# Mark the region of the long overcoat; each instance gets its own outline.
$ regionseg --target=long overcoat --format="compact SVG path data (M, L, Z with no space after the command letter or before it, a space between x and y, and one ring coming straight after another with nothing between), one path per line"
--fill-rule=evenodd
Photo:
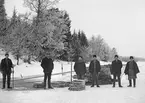
M74 71L75 71L77 75L84 75L86 72L86 66L84 61L77 61L76 63L75 61L74 67Z
M134 60L133 62L133 69L136 77L137 77L136 74L140 72L137 64ZM124 73L128 75L129 73L129 62L131 61L127 62Z
M45 73L49 73L52 72L52 71L54 67L53 60L50 58L45 57L45 58L42 59L41 66L43 69L44 74Z
M1 65L1 69L2 73L7 74L11 74L11 70L12 72L11 68L13 68L13 64L11 60L12 59L7 58L7 62L5 57L3 60L2 58ZM8 63L8 64L7 65L7 63Z

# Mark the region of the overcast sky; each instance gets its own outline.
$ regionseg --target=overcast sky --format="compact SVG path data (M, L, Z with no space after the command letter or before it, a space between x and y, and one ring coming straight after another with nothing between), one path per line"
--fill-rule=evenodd
M86 34L89 39L92 35L96 35L100 34L111 47L116 47L119 54L120 55L125 56L129 56L131 55L141 57L145 57L145 0L61 0L60 4L57 6L60 8L67 11L69 14L72 21L72 30L75 29L79 30L77 29L83 30ZM6 0L5 2L7 15L11 17L14 6L16 6L17 12L20 13L24 13L29 10L23 7L23 0Z

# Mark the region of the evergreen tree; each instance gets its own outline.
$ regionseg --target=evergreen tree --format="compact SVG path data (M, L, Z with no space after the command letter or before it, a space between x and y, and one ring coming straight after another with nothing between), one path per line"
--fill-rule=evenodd
M24 47L25 45L24 46L25 37L28 31L26 30L29 28L25 21L24 21L19 17L12 16L14 17L12 20L13 23L12 28L12 34L11 32L10 37L11 43L10 41L11 45L10 43L11 48L10 46L11 51L17 60L17 66L19 64L19 60L20 58L23 54Z
M71 30L70 32L71 25L71 21L69 17L69 15L65 10L63 17L65 21L65 23L67 26L67 30L66 34L63 35L66 35L65 42L67 42L68 43L71 37Z
M24 50L26 50L25 46L26 47L25 43L26 39L26 38L31 29L29 25L25 20L22 15L17 16L16 13L15 8L13 14L13 15L11 19L11 22L8 29L8 35L6 35L4 41L5 39L4 45L6 46L4 46L6 51L10 51L14 56L17 60L17 64L19 64L19 60L22 55L24 54Z
M66 37L64 41L64 45L65 49L64 48L63 53L59 58L59 59L64 60L68 60L68 56L70 56L68 54L70 53L67 52L69 48L71 39L71 30L70 32L71 25L71 21L69 17L69 14L65 11L63 11L63 15L64 13L63 17L65 21L66 27L67 25L67 30L66 34L64 34Z
M16 9L14 7L13 14L11 20L11 29L14 29L17 24L18 20L17 19L18 17L17 16Z
M78 37L80 41L81 46L88 47L89 46L87 38L84 32L85 31L79 31L78 33Z
M80 55L81 51L81 44L77 33L75 31L72 36L72 40L71 44L74 51L75 51L74 60L76 60L76 58Z
M15 27L16 25L17 27L18 17L16 11L16 9L14 8L12 17L9 21L8 23L7 21L7 35L10 35Z
M68 26L64 17L64 12L56 8L52 8L44 12L42 16L41 20L37 26L37 28L34 24L34 30L32 31L32 35L31 35L29 40L32 46L31 49L34 48L33 53L34 51L35 56L39 56L38 59L41 59L43 55L50 55L54 58L56 58L62 55L64 48L64 44L66 37L66 35L69 31Z
M5 35L6 27L6 14L4 4L4 0L0 0L0 36L4 36Z

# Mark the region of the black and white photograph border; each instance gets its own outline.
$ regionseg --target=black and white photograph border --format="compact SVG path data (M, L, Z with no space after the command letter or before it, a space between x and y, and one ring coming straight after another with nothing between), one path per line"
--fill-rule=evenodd
M0 103L76 103L145 103L145 93L144 89L145 85L145 50L144 48L145 44L144 40L145 28L145 0L0 0Z

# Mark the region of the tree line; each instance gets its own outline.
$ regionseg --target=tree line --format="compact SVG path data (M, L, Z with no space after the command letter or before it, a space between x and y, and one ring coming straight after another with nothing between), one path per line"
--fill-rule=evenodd
M29 13L22 14L18 14L16 9L14 8L12 17L10 18L7 17L4 5L4 0L1 0L0 3L0 46L6 51L10 52L14 55L17 60L17 64L19 64L19 59L25 57L26 62L31 63L31 60L35 60L40 61L43 57L47 55L51 55L54 59L59 59L67 61L74 61L76 60L78 56L82 56L86 62L90 60L91 58L92 54L96 54L98 56L100 60L107 61L111 61L117 52L115 48L111 48L104 40L101 36L101 35L96 36L92 36L89 40L86 36L85 32L81 30L77 31L71 32L71 21L68 12L64 10L58 10L60 9L53 7L60 1L56 0L24 0L24 5L32 11L37 15L33 16Z

